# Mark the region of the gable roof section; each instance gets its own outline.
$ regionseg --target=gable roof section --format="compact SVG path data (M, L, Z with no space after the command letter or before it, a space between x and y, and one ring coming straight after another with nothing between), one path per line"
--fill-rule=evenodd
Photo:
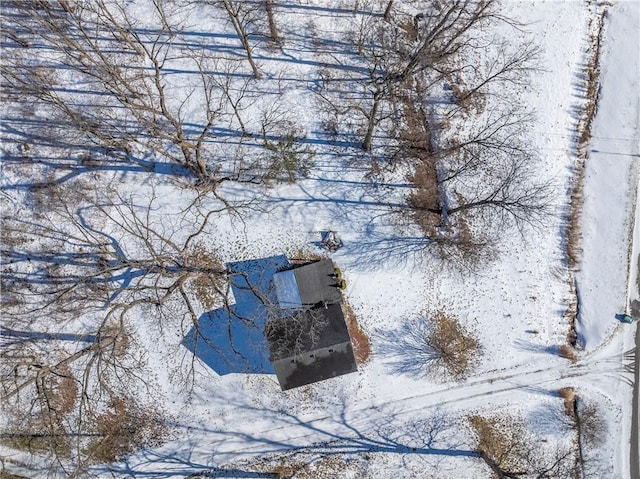
M341 302L341 294L338 288L332 260L323 260L275 274L273 278L276 295L281 308L310 308L321 303L334 304Z
M357 371L351 342L347 342L318 350L308 354L274 361L273 366L282 390L286 390L310 384Z
M340 304L332 304L297 312L271 320L267 324L265 330L271 354L271 359L281 387L285 390L348 373L355 372L357 368L350 339Z
M350 339L340 304L332 304L325 307L322 306L314 309L300 311L271 320L267 324L265 330L267 338L269 342L272 361L291 357L345 342L349 343Z
M296 308L302 308L303 306L299 291L299 287L296 280L294 272L296 270L288 270L274 274L273 278L273 282L278 303L281 308L291 309Z

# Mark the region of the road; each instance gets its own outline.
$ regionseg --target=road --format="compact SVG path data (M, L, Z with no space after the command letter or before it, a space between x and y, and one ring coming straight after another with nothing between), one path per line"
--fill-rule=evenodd
M632 416L630 446L630 479L640 479L640 451L639 446L640 438L639 415L640 377L640 328L637 320L635 335L635 359L634 382L632 405ZM628 294L630 314L636 318L640 318L640 244L637 243L640 236L640 206L638 203L638 195L636 195L635 216L635 222L634 231L632 235L632 255L630 263L631 271L629 289ZM638 192L640 193L640 185L637 185ZM636 267L633 269L634 261Z
M640 351L640 328L636 326L636 332L635 341L636 347L634 381L633 397L632 412L631 437L630 452L630 475L631 479L640 479L640 460L639 439L639 432L638 421L639 423L638 409L639 391L640 387L639 383L640 377L640 354L637 353Z

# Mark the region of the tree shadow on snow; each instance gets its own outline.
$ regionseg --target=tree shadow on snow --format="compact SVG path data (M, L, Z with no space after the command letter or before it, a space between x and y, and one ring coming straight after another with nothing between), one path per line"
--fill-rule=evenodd
M376 342L378 346L378 352L384 359L385 365L395 374L400 374L416 378L424 378L434 374L433 367L436 359L428 343L427 337L429 332L426 321L406 322L397 329L382 332L377 335Z
M275 374L269 359L269 353L264 331L268 313L268 305L275 302L271 288L271 280L276 272L290 265L288 259L283 255L260 259L230 263L225 266L231 274L231 287L235 301L233 305L222 307L204 314L199 319L198 324L191 329L181 343L220 376L235 373Z
M273 430L246 432L236 431L232 426L226 430L218 430L175 424L176 428L199 439L191 441L191 450L185 454L177 454L171 450L147 450L123 462L106 466L110 472L135 477L145 476L163 478L173 477L177 473L184 474L202 474L208 477L268 477L279 463L297 462L310 463L321 457L335 456L347 461L357 455L372 453L398 455L420 461L427 468L437 467L444 457L478 459L482 457L459 432L464 422L437 409L418 418L403 415L403 410L396 405L384 405L374 410L366 409L351 411L344 401L331 416L317 421L312 421L286 411L273 411L254 406L236 404L240 409L250 414L276 421L271 415L277 415L277 430L284 428L297 432L295 437L284 437L273 434ZM377 420L371 422L370 427L365 426L364 416L370 419L373 414ZM208 459L200 455L204 450L215 451ZM251 461L251 457L260 457L264 462ZM98 466L95 470L101 472L105 466ZM238 447L229 450L230 443ZM224 469L228 464L233 469Z

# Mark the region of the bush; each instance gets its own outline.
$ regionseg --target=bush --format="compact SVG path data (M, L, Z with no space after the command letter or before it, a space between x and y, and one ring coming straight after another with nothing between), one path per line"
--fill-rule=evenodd
M567 344L564 344L559 347L558 351L558 355L563 358L567 359L574 363L578 360L578 357L576 352L571 346Z
M526 441L526 435L524 430L520 425L503 418L493 417L471 416L469 421L476 436L477 443L476 448L483 458L495 464L500 470L505 471L520 468L521 458L526 455L524 441Z
M561 478L578 477L575 465L575 452L565 444L547 444L545 439L535 436L519 418L502 415L487 417L479 416L470 416L468 420L476 437L476 450L481 458L494 473L498 477L530 477Z
M458 319L438 311L431 319L432 327L428 335L427 341L434 361L453 377L459 379L467 374L477 359L480 348L478 340L462 327Z
M400 374L416 375L416 377L431 376L436 380L452 378L458 380L464 379L477 363L481 350L480 344L471 332L462 327L458 319L441 312L437 312L428 320L423 319L407 323L401 328L390 333L386 340L386 352L391 358L390 362Z

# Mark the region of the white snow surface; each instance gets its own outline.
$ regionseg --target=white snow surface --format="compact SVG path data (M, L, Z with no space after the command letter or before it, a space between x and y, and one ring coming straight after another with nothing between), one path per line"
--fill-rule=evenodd
M590 157L586 164L584 213L582 218L584 262L579 275L579 288L581 315L580 329L586 349L590 349L601 343L617 326L609 319L617 313L625 312L627 307L628 256L634 219L638 179L638 153L640 143L638 93L640 89L640 65L638 54L640 43L637 21L638 2L621 2L611 9L606 21L602 57L602 82L598 112L594 121Z
M273 376L234 374L218 378L206 370L187 412L180 391L166 391L177 406L173 411L180 426L173 442L130 459L126 466L135 471L163 471L178 475L206 466L222 465L239 458L340 439L355 442L360 434L376 437L382 423L391 422L399 429L429 418L436 410L456 419L480 407L494 412L516 405L520 412L533 417L548 403L560 407L554 391L569 384L605 405L611 430L598 459L613 478L627 476L630 389L615 365L622 362L621 353L631 346L632 327L617 325L614 315L625 308L630 223L638 139L637 61L638 3L621 1L609 9L603 42L600 108L593 127L593 142L587 166L583 220L583 264L578 278L581 306L579 331L587 351L575 367L554 354L567 332L563 316L568 294L560 236L560 217L544 231L534 233L530 244L506 241L502 256L479 274L459 275L438 268L411 251L390 251L382 240L394 231L383 215L389 210L379 203L379 191L371 191L356 168L319 168L315 177L270 192L277 205L266 215L259 214L248 220L243 243L250 246L246 257L263 257L319 239L319 230L338 230L346 245L332 256L348 280L346 296L372 341L372 358L358 373L285 393L279 392ZM590 10L583 2L518 2L506 6L525 22L544 49L543 72L537 75L528 98L539 114L534 143L544 157L546 173L563 180L573 161L575 116L572 109L582 101L575 85L583 66ZM393 331L402 331L422 315L442 308L458 316L479 335L485 355L475 377L462 384L437 384L424 377L409 377L394 367ZM487 472L475 460L444 455L437 461L457 477L479 477ZM410 469L403 473L398 459L388 459L377 477L416 477ZM319 29L331 30L330 16L312 18ZM301 105L300 116L312 122L313 106ZM425 477L435 474L432 462L424 459ZM162 351L158 351L156 370L163 369ZM566 204L567 196L559 195L559 208ZM309 52L287 44L298 55ZM229 260L240 259L231 252Z
M601 92L585 174L585 200L582 214L583 256L578 278L580 359L573 364L557 355L558 346L566 342L567 322L564 317L571 295L562 238L575 150L576 109L584 104L579 84L591 19L598 12L589 1L505 1L506 12L527 24L526 34L543 47L541 68L520 100L537 111L537 120L530 144L544 159L539 175L558 184L556 214L543 229L527 232L525 242L517 233L505 232L500 255L477 272L454 272L427 258L411 241L414 231L391 213L408 192L401 176L392 182L372 184L357 163L330 156L318 157L310 177L289 185L275 185L265 193L268 211L253 210L242 219L221 216L215 220L210 244L227 263L313 251L322 231L337 230L345 245L331 256L347 280L346 298L371 341L371 358L358 372L282 393L273 374L217 373L197 359L195 387L187 394L179 373L189 353L182 345L182 325L166 323L163 331L147 329L141 316L136 333L158 387L156 401L172 419L172 434L164 445L140 452L124 462L94 468L94 473L111 477L180 477L216 468L231 468L244 461L320 444L318 450L352 459L355 465L342 477L488 477L488 467L470 453L474 439L463 418L474 413L499 414L509 411L524 418L539 436L562 442L568 433L549 418L563 410L558 388L570 386L605 410L608 432L603 444L584 453L597 459L604 477L628 478L631 389L622 354L632 348L635 326L618 323L614 315L625 311L637 292L626 288L638 275L629 263L636 206L639 156L640 2L615 0L607 7L601 59ZM312 0L276 6L286 41L282 51L294 61L257 49L256 60L266 73L288 77L281 101L292 108L286 115L305 125L310 142L321 141L313 97L306 88L314 78L321 46L312 46L302 33L312 25L328 37L340 27L333 9L345 8L341 2ZM412 374L401 367L408 359L401 340L417 321L441 309L457 317L479 338L483 355L473 375L463 382L442 382L429 375ZM172 186L156 185L156 195L166 208L180 209ZM422 426L440 424L433 443L426 444ZM140 196L146 193L140 176L124 179ZM239 197L249 193L245 187L224 186L225 194ZM420 448L421 454L411 454L410 447ZM2 448L3 455L18 454Z

